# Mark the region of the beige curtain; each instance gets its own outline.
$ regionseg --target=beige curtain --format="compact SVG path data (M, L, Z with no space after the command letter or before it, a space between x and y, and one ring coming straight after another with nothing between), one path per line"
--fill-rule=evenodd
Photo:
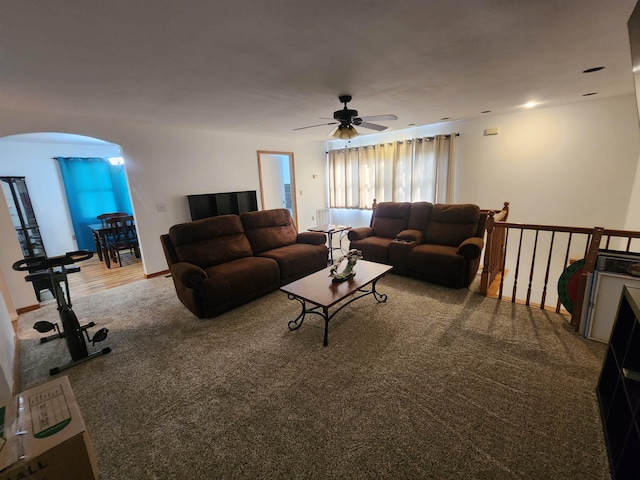
M360 169L359 173L360 181L360 187L358 208L363 209L370 209L373 203L373 200L377 198L377 168L378 146L374 145L360 148Z
M400 202L408 202L412 201L412 194L414 170L414 155L415 141L411 140L396 142L395 162L394 169L395 175L393 193L393 201Z
M329 151L329 168L330 190L330 207L335 208L358 208L359 203L358 201L360 189L359 162L359 150L354 148Z
M412 201L428 201L434 203L451 203L453 199L453 171L455 135L439 135L435 137L427 137L416 140L414 159L414 172L412 184Z
M433 203L453 203L453 182L455 150L455 134L435 136L346 149L328 151L330 192L330 208L348 208L371 209L374 199L378 202L393 201L429 201Z

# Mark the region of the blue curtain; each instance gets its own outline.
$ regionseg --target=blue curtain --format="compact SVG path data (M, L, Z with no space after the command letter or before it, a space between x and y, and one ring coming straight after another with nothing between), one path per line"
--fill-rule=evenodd
M87 225L99 223L96 217L102 213L117 212L133 213L123 165L112 165L106 158L68 158L58 157L59 164L67 198L70 213L77 242L79 249L86 249L95 252L95 247L91 231L87 227Z

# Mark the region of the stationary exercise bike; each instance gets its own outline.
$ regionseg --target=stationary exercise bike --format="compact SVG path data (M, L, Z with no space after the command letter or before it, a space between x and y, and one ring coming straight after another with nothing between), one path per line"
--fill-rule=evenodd
M57 323L45 321L39 321L34 324L34 329L41 333L56 332L40 339L41 344L55 339L64 338L72 360L67 364L50 369L50 375L54 375L60 372L97 356L109 353L111 349L107 347L89 354L87 343L95 344L107 339L108 328L101 328L91 338L86 330L96 325L93 321L81 326L72 308L67 274L81 271L79 266L69 266L74 263L86 260L93 256L92 252L85 250L80 250L53 257L38 257L22 259L12 265L13 270L33 272L24 277L26 282L48 281L57 303L57 308L62 328L62 332ZM61 286L64 282L64 291Z

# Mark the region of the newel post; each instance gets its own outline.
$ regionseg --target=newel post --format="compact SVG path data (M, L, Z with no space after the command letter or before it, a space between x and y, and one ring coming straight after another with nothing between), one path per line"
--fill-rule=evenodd
M489 285L489 278L493 269L492 267L494 259L492 258L493 236L495 221L494 217L496 212L489 210L485 224L486 236L486 240L480 286L480 294L486 296Z

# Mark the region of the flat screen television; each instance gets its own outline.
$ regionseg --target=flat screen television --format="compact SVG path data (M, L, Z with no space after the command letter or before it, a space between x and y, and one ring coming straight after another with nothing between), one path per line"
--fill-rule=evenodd
M187 196L192 221L210 217L227 214L238 214L249 211L256 211L258 208L256 190L252 191L230 192L218 193L189 195Z

